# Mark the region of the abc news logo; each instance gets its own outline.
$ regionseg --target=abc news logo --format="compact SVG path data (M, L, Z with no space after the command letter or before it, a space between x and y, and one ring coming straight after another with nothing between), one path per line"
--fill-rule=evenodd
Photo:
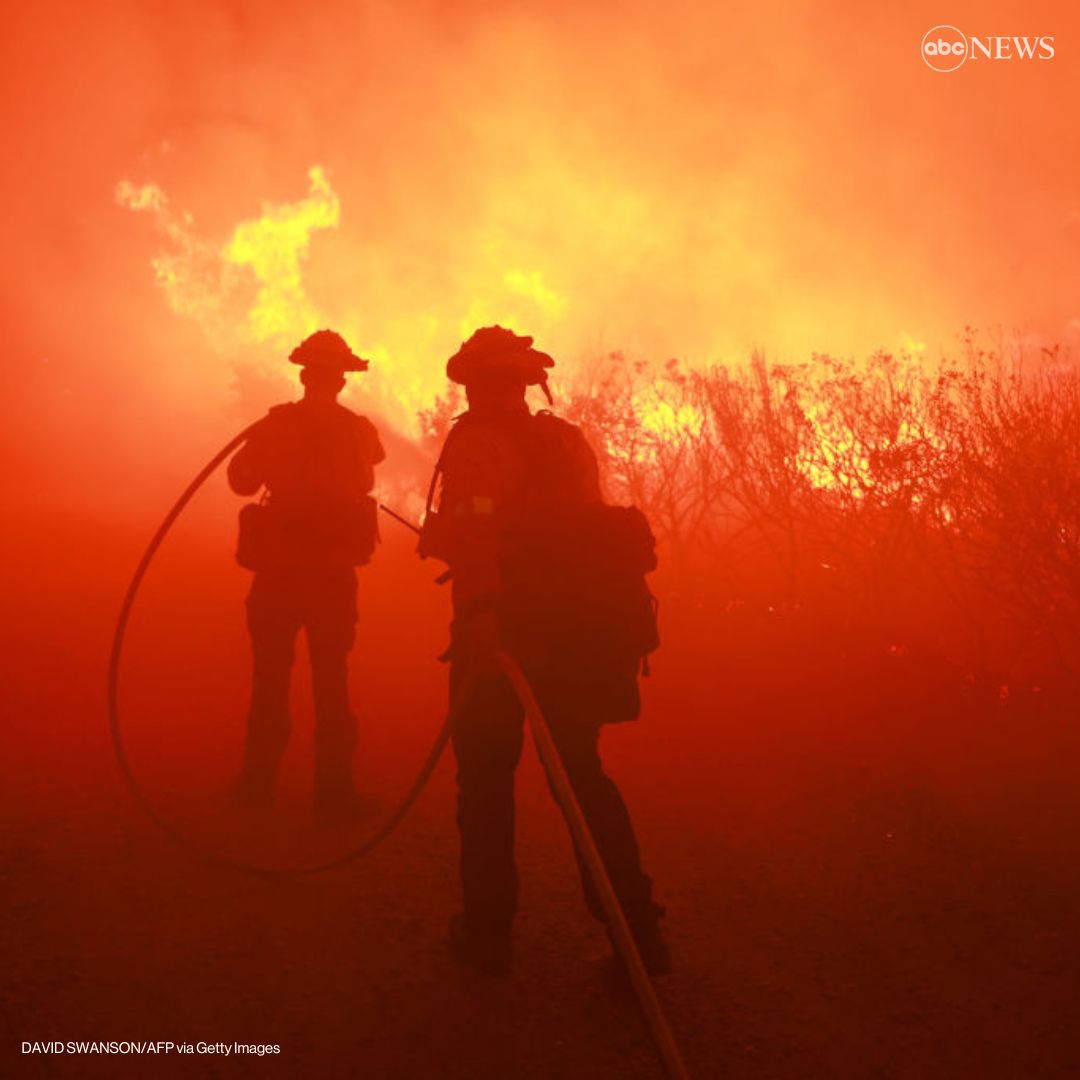
M955 71L968 60L1026 61L1051 59L1055 56L1054 35L1030 36L969 36L950 25L940 25L929 29L922 39L921 52L924 62L935 71L944 72Z

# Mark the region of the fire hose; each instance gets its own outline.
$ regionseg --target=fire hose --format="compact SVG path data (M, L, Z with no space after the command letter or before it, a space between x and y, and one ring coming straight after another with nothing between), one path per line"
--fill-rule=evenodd
M628 974L656 1049L671 1080L687 1080L688 1074L634 940L623 910L615 892L541 709L521 668L509 653L501 651L499 661L525 711L537 751L551 779L551 787L595 888L604 911L607 925Z
M312 875L342 867L375 849L393 833L424 789L438 763L453 730L455 720L467 700L471 681L467 680L452 701L446 717L414 781L399 804L378 829L360 843L334 859L308 866L266 866L235 859L205 850L159 814L145 794L132 769L121 735L119 700L120 671L128 623L144 577L170 529L202 485L246 439L257 424L251 424L229 441L200 471L180 495L151 538L131 578L120 608L110 654L107 701L111 736L115 757L126 785L138 806L158 830L188 853L219 866L266 878L290 878ZM521 668L510 654L502 650L497 657L525 712L537 751L551 778L553 792L596 889L611 935L627 972L660 1059L671 1080L686 1080L688 1075L622 909L537 700ZM381 503L380 509L416 532L416 527Z
M181 848L215 865L262 877L283 878L312 875L341 867L367 854L388 838L404 818L423 790L438 763L449 739L455 716L465 699L466 685L454 701L413 783L398 806L371 836L336 858L309 866L267 866L243 861L208 851L193 841L158 813L142 789L130 764L121 733L119 702L120 669L128 622L145 575L170 529L199 489L220 466L247 438L257 424L251 424L235 436L204 466L176 501L150 540L134 572L122 602L112 643L108 674L108 713L114 753L125 783L139 807L155 826Z

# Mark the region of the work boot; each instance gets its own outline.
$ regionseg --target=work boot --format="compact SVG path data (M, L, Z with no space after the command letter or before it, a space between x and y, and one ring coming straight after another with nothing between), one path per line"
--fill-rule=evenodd
M660 976L669 974L672 969L670 950L660 929L660 918L665 914L665 910L660 904L652 904L649 912L629 923L632 936L646 972L651 976ZM612 944L614 958L619 966L625 968L622 956L609 929L608 934Z
M661 976L670 974L672 967L670 951L657 922L649 926L632 928L634 940L646 971L651 976Z
M464 914L459 913L450 918L449 935L451 951L458 960L484 975L503 976L510 974L513 957L511 927L477 930L467 924Z

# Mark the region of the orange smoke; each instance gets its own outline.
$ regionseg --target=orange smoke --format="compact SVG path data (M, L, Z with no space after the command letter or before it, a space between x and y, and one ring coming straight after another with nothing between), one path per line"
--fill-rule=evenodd
M405 431L443 385L443 360L476 325L499 321L531 334L559 360L558 378L573 377L589 358L613 349L659 361L677 355L691 365L742 362L758 347L772 360L914 350L936 359L966 323L1037 341L1074 341L1080 333L1076 132L1063 102L1080 99L1080 70L1070 54L1080 16L1064 6L960 3L946 17L974 33L1054 33L1060 45L1052 62L972 66L948 76L929 70L918 53L924 31L946 16L932 5L873 13L814 5L614 4L328 4L299 9L241 1L147 8L130 0L100 10L68 5L15 11L5 43L6 126L19 163L0 180L15 215L3 273L20 354L50 360L32 383L65 427L99 402L125 401L157 433L162 415L202 416L231 404L230 424L293 391L283 354L307 329L329 324L376 362L351 395Z

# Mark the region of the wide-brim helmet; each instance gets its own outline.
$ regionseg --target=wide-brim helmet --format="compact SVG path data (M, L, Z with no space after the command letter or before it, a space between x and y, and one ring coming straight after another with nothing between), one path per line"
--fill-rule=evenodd
M551 356L532 347L534 339L530 336L516 334L512 330L496 325L477 329L447 361L446 376L452 381L466 386L487 380L494 381L519 380L526 385L539 385L547 391L547 370L555 365Z
M355 355L341 335L331 330L325 329L314 332L304 339L290 354L289 359L291 363L307 368L314 368L342 373L367 370L370 365L368 361Z

